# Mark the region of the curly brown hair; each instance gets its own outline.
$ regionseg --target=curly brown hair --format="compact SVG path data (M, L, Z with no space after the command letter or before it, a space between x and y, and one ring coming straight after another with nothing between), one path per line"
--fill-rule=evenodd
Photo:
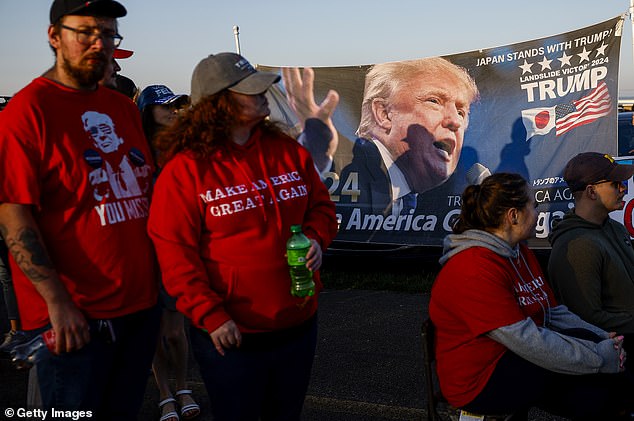
M241 107L233 97L230 91L226 90L203 98L190 108L180 115L175 123L159 132L153 141L153 146L159 153L159 165L163 166L178 153L182 151L191 151L197 159L206 158L218 149L226 147L231 141L231 129L243 123L240 118L241 112ZM266 119L259 123L257 127L261 127L266 133L285 133L282 129L275 124Z

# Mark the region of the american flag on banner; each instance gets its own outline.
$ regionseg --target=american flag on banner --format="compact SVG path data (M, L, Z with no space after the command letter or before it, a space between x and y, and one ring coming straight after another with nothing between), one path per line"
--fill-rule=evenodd
M610 113L612 106L611 98L606 83L602 82L587 95L578 100L552 107L537 108L522 110L522 120L527 132L526 141L535 135L543 135L548 134L554 127L556 130L556 137L562 135L579 126L591 123L597 119Z

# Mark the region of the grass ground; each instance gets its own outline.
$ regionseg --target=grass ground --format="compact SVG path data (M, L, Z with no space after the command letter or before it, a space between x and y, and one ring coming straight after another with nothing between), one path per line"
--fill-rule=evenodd
M434 279L439 269L438 263L425 259L408 257L403 259L373 255L369 256L342 257L338 256L326 256L321 273L322 281L326 288L333 289L356 289L383 290L410 293L425 293L429 292Z
M412 293L426 293L430 291L435 275L436 274L431 272L411 273L364 272L350 271L338 271L324 270L322 273L322 280L326 288L335 289L357 289L382 290Z
M330 289L358 289L381 290L410 293L428 293L440 267L438 260L441 254L440 248L414 248L409 249L386 251L375 250L346 254L339 252L330 252L326 253L321 273L324 286ZM547 273L547 266L550 250L533 250L544 272Z

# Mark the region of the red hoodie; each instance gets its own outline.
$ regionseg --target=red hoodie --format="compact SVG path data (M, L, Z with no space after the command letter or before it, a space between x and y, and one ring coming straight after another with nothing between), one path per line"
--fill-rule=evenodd
M306 235L320 244L323 250L330 244L337 231L335 208L307 150L290 137L264 134L258 128L244 146L231 143L227 148L218 150L209 159L196 159L191 152L181 152L166 165L157 180L151 206L148 230L157 251L164 284L168 292L177 298L177 308L197 326L212 332L231 318L242 332L260 332L277 330L299 325L313 315L317 307L317 295L306 301L290 296L290 278L285 256L285 244L290 235L290 225L301 224ZM322 289L319 274L315 273L316 290Z

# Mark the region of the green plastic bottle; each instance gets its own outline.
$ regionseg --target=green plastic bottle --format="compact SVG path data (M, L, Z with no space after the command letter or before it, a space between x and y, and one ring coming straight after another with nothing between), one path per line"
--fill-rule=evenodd
M292 296L300 297L313 296L315 293L315 284L313 280L313 273L306 266L306 256L311 245L310 241L302 232L301 225L291 225L291 236L287 242L286 246L287 250L287 259L289 267L291 282L290 292Z

